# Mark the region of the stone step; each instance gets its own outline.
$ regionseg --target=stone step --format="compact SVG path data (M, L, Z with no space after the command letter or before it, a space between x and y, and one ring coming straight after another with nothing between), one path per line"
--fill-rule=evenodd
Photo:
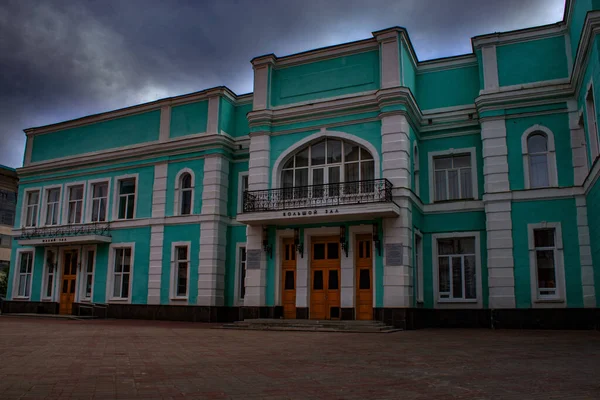
M380 321L352 321L346 320L342 321L332 320L296 320L274 319L250 319L239 321L222 325L221 328L228 329L253 330L288 331L327 332L366 333L389 333L398 331L401 329L396 329Z

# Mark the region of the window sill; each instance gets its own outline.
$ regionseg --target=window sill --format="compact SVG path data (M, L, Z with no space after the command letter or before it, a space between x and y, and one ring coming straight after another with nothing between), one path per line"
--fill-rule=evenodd
M29 300L30 298L31 297L16 296L12 298L14 299L13 300L23 301L25 300Z
M564 303L564 299L559 298L555 298L541 299L539 298L535 300L534 299L534 303Z
M109 302L122 303L126 303L130 301L130 299L128 298L111 298L110 297Z
M479 301L476 299L438 299L438 303L444 304L453 303L476 303Z
M188 299L188 297L171 297L170 300L173 301L187 301Z

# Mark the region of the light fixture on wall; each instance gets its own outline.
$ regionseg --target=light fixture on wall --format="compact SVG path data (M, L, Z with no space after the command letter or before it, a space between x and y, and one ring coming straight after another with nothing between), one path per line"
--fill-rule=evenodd
M373 224L373 242L378 252L378 255L381 256L381 241L379 235L379 228L377 223Z
M348 244L346 236L346 227L344 226L340 226L340 241L342 250L344 250L346 257L348 257L348 253L349 247L348 249Z
M294 231L294 243L296 251L300 254L301 258L303 258L303 245L304 244L300 243L299 232L299 228L295 228Z
M268 254L271 259L272 257L272 245L269 243L268 238L268 230L267 226L263 226L262 237L263 248L264 252Z

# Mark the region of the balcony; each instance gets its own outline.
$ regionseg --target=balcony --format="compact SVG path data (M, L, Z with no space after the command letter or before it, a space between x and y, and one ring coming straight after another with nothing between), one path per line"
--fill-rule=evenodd
M396 216L400 213L398 207L393 201L392 184L386 179L371 180L296 187L253 191L245 191L243 199L243 213L237 216L238 221L250 224L296 222L342 221L347 220L369 219L377 217Z
M104 222L102 223L78 224L55 226L48 226L22 229L21 233L16 239L20 245L42 245L46 246L80 244L109 243L112 241L110 233L110 223Z

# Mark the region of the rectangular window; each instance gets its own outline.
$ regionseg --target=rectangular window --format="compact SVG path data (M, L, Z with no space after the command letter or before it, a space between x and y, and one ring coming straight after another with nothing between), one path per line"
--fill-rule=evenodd
M38 215L39 197L40 192L37 190L35 191L31 191L26 194L25 227L33 227L37 226Z
M101 182L92 184L91 189L91 199L92 203L91 208L92 212L91 219L92 222L102 222L106 221L107 208L108 202L108 182Z
M592 164L600 152L598 140L598 133L595 102L593 91L593 86L591 86L588 91L586 98L586 105L587 125L588 133L590 141L590 152L592 159Z
M82 222L83 196L84 189L83 185L79 185L75 186L68 187L67 224L77 224Z
M113 281L113 287L112 296L116 299L129 299L129 290L131 275L131 264L132 248L127 247L125 248L120 248L114 249Z
M245 292L246 290L245 286L246 268L246 247L239 247L239 279L238 284L239 290L238 297L239 295L239 300L243 300L245 296Z
M0 234L0 248L11 248L12 237L9 235Z
M242 212L243 210L243 206L244 192L248 190L249 190L249 176L246 172L246 174L240 176L238 204L238 213Z
M54 188L46 190L46 204L45 225L57 225L58 223L59 212L60 194L60 188Z
M33 251L25 251L20 253L19 266L17 281L17 297L29 298L30 296L32 276L33 262Z
M555 228L547 229L534 229L534 234L535 258L537 282L538 298L552 298L558 296L557 287L556 254L555 235Z
M438 247L438 291L440 300L473 300L477 298L476 287L475 237L466 237L464 238L450 238L438 239L437 243Z
M134 218L135 193L136 189L136 178L127 178L129 179L118 180L118 219L130 219Z
M46 251L45 268L45 276L43 290L43 297L47 299L52 299L53 297L55 282L55 277L57 269L57 254L55 250L49 249Z
M188 276L190 260L189 259L189 246L187 245L174 246L174 262L173 269L174 273L173 280L173 292L175 298L186 298L188 294Z
M85 266L83 280L83 284L84 284L82 296L84 299L89 300L91 299L93 282L94 267L95 257L95 251L90 249L86 251L85 255Z
M460 155L455 155L439 157L434 157L433 161L434 171L434 196L435 201L440 201L464 199L473 199L473 188L471 164L471 154L462 154Z

